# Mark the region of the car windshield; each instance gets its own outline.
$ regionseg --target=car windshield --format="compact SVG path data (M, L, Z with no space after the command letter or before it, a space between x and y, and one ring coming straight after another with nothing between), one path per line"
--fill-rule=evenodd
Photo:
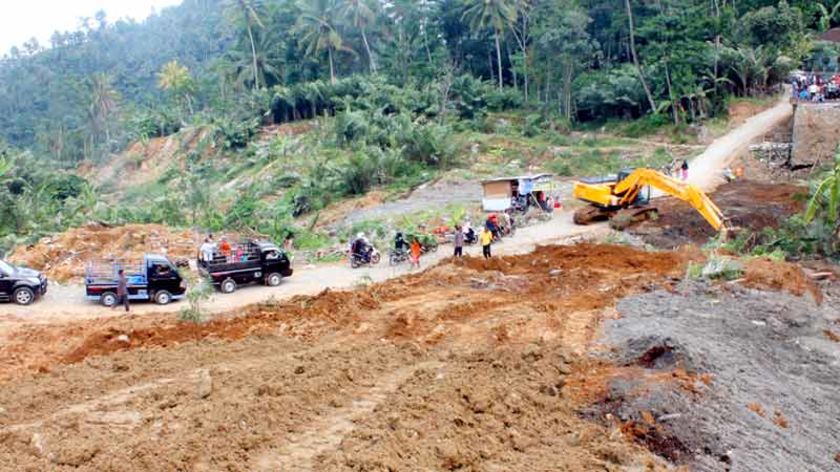
M15 268L11 265L4 261L0 261L0 272L5 273L3 274L9 275L15 272Z

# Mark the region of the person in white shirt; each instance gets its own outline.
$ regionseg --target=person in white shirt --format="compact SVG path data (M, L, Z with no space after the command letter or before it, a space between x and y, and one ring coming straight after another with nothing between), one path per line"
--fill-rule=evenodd
M212 262L214 257L215 245L211 242L209 238L207 238L204 243L200 246L200 250L201 260L204 262Z

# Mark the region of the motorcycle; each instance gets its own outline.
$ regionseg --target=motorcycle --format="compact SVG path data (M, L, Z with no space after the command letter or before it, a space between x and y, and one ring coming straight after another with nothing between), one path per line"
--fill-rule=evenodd
M390 265L395 266L403 263L409 260L409 251L405 250L393 250L389 255L389 259Z
M379 263L381 258L380 254L376 248L371 248L369 253L366 258L364 254L352 253L350 256L350 263L352 268L356 268L360 267L364 265L375 265Z

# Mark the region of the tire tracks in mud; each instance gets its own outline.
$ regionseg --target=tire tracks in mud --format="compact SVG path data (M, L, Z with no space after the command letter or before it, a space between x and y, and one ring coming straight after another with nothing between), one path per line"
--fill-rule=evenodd
M169 387L183 387L197 389L208 375L212 381L212 372L246 372L250 369L259 369L304 356L312 356L340 346L345 342L349 342L351 335L332 338L329 342L317 344L300 350L288 351L267 357L261 356L257 358L250 357L232 362L224 362L205 365L184 370L177 375L172 375L147 380L130 386L109 391L97 398L77 403L71 403L55 409L33 420L5 426L0 429L0 434L36 430L43 427L49 422L55 422L63 418L75 415L84 415L92 423L115 425L124 424L119 419L121 414L128 418L140 413L135 411L120 408L138 396ZM142 423L142 418L138 416L136 421L130 421L134 424ZM109 417L118 421L108 421Z
M441 362L429 361L415 364L395 370L380 378L375 385L355 396L350 405L338 409L328 416L313 422L303 431L288 437L280 448L261 452L252 461L255 471L312 471L317 470L315 462L318 456L336 449L347 435L355 429L356 422L369 415L415 373L423 369L441 369L445 364Z

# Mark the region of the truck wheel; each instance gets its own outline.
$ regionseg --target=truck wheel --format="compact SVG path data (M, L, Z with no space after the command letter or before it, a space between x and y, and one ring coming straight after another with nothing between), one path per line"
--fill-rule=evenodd
M223 281L220 285L220 289L222 293L227 293L225 294L233 293L236 289L236 282L232 279L228 278Z
M117 303L118 299L115 293L111 292L105 292L100 297L100 302L103 306L108 307L114 307Z
M278 286L281 284L282 278L281 274L277 273L270 273L266 278L266 285L274 287L274 286Z
M14 291L13 296L14 301L19 305L27 305L31 304L34 300L35 296L33 290L27 287L20 287Z
M154 300L157 304L162 305L166 305L172 301L172 296L167 290L162 290L155 293Z

